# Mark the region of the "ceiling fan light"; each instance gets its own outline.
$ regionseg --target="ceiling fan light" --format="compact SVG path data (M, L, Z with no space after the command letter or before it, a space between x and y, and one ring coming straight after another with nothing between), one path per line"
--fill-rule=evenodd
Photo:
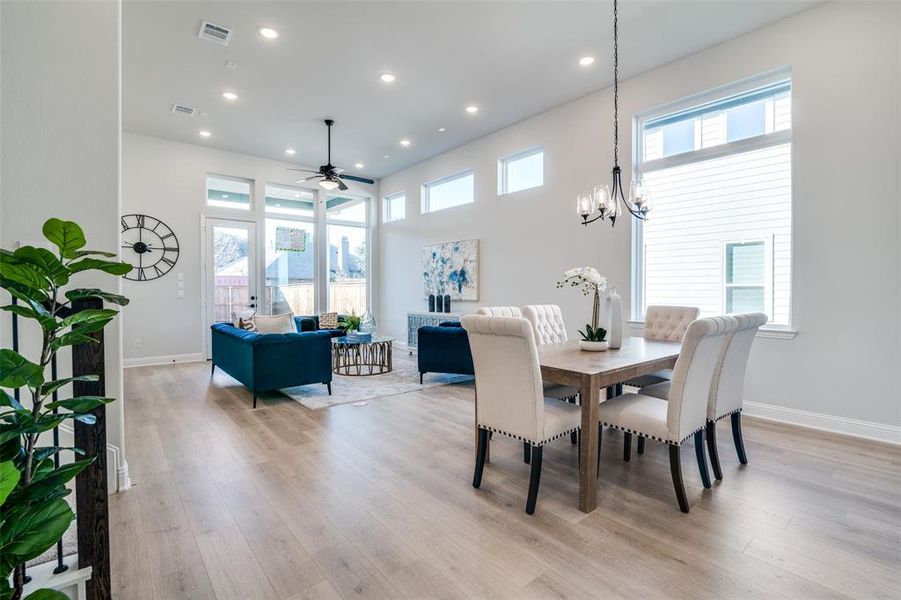
M339 187L338 183L335 181L327 179L321 180L319 184L322 188L330 191L335 189Z

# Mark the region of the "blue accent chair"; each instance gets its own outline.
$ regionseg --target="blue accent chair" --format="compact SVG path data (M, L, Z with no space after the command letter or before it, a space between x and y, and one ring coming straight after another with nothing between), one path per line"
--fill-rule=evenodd
M422 383L424 374L429 372L474 375L474 369L467 333L458 322L445 322L437 326L426 326L418 328L418 368L420 375L420 383Z
M257 407L257 392L276 390L282 388L317 383L326 384L331 395L332 367L332 354L331 335L326 331L279 334L263 334L239 329L228 323L217 323L212 325L212 359L211 376L217 366L244 385L253 395L253 408Z
M298 332L317 331L328 331L333 338L344 336L347 332L342 328L321 330L319 326L319 319L318 315L313 315L311 316L295 316L295 322ZM348 315L339 314L338 316L339 322Z

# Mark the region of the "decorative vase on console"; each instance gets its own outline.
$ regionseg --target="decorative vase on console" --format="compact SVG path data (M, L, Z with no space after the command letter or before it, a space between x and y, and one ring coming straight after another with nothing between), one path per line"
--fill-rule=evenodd
M609 317L608 340L610 349L616 349L621 348L622 344L624 326L622 306L622 300L620 296L617 292L617 286L613 286L605 301L608 308L606 312Z
M443 312L443 297L440 293L436 297L436 312L440 312L439 313Z
M434 294L429 294L428 299L428 308L429 312L435 312L436 306L436 298Z
M451 311L451 299L450 295L445 294L447 295L444 295L443 304L445 314L446 313L450 313Z

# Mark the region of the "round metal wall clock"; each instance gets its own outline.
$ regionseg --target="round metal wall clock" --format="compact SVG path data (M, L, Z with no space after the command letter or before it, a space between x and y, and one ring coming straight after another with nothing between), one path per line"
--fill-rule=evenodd
M136 267L129 273L123 276L127 279L137 281L149 281L163 276L175 266L179 255L179 246L177 238L171 228L157 218L141 214L128 214L121 217L122 237L123 259Z

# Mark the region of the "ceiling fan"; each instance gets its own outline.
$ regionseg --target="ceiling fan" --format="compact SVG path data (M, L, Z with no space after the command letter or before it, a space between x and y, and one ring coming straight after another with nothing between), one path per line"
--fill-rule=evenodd
M370 184L374 184L374 180L347 174L345 174L343 168L336 167L331 164L331 128L334 124L334 120L325 118L324 122L328 129L328 157L327 164L319 166L318 172L304 169L290 169L288 170L314 174L295 181L296 184L319 179L319 185L326 190L333 190L337 188L342 191L347 190L348 186L344 183L344 179Z

